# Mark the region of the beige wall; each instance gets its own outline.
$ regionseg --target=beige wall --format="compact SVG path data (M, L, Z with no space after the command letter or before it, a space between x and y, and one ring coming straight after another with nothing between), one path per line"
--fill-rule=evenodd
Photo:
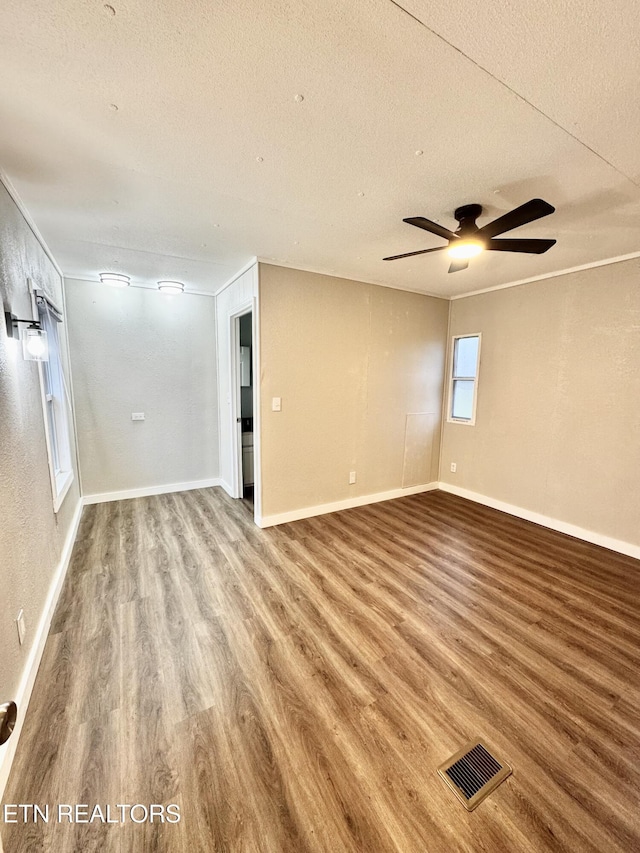
M435 298L302 271L260 264L260 326L263 517L437 480L442 380L446 341L448 302ZM270 409L273 396L282 397L282 412L276 413ZM349 471L357 471L356 485L348 485Z
M171 296L146 288L114 288L95 282L67 279L65 283L82 485L85 496L214 479L218 477L218 425L215 336L215 301L212 297L184 294ZM131 412L144 412L145 421L132 422Z
M0 702L18 698L17 693L44 609L46 601L79 500L77 474L57 515L54 514L45 440L44 422L37 363L23 361L20 341L7 338L3 317L0 326L0 676ZM60 277L5 188L0 182L0 291L4 310L9 310L22 319L32 317L27 278L31 278L35 286L45 291L58 305L62 305L62 290ZM22 607L25 612L27 629L26 642L20 647L14 620ZM67 378L65 323L58 326L64 365ZM72 457L75 461L75 450L72 443Z
M451 335L479 332L483 335L476 425L444 424L441 473L442 481L626 542L640 545L640 261L633 260L451 302ZM457 462L457 474L450 473L450 462Z

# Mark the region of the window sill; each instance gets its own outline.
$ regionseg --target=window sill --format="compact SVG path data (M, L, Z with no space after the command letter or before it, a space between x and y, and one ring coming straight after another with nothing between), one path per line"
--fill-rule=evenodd
M468 426L475 426L475 419L470 420L451 418L447 418L447 423L467 425Z
M56 476L55 485L57 495L54 497L53 506L54 513L58 513L74 479L73 469L68 471L61 472Z

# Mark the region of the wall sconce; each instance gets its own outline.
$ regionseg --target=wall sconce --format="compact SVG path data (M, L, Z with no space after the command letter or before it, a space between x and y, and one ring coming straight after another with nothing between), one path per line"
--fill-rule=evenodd
M48 361L49 357L47 334L43 329L39 321L31 320L22 320L18 318L10 312L5 312L5 319L8 338L19 339L22 337L23 359L33 361ZM27 324L27 328L23 330L21 335L19 329L19 324Z
M99 274L100 282L115 287L126 287L130 285L130 277L122 274L104 272Z
M159 290L164 293L175 294L184 292L185 285L181 282L168 280L158 281L157 285Z

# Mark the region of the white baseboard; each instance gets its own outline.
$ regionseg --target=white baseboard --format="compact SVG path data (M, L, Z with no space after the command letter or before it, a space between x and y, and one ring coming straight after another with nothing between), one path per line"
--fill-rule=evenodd
M407 496L436 489L440 485L436 482L405 488L399 488L388 491L359 496L338 501L299 509L277 514L255 518L256 523L259 527L264 528L329 513Z
M15 728L11 737L0 749L0 800L2 800L5 788L20 736L21 731L53 617L66 575L77 533L83 505L79 499L63 548L58 566L55 572L18 689L14 700L18 707L18 715Z
M640 560L640 546L608 536L520 507L459 487L443 482L439 482L438 489L507 513L557 531Z
M224 479L220 478L217 484L221 486L229 496L235 499L232 488Z
M168 484L126 490L103 493L92 494L83 496L83 504L85 505L136 498L197 489L207 488L215 486L222 486L226 489L225 484L218 478L210 478L205 480Z

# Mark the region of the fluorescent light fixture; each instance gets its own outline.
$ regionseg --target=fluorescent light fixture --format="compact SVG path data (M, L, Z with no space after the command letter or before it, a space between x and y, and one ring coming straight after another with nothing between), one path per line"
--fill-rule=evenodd
M48 361L49 357L47 334L36 322L22 330L23 359L30 361Z
M162 280L157 283L158 288L162 293L176 294L184 292L185 286L183 283L177 281L167 280Z
M448 253L451 258L459 260L465 260L479 255L484 249L484 245L481 241L472 239L462 239L451 243L448 249Z
M99 274L100 282L114 287L126 287L130 285L130 279L128 276L121 274L105 272Z

